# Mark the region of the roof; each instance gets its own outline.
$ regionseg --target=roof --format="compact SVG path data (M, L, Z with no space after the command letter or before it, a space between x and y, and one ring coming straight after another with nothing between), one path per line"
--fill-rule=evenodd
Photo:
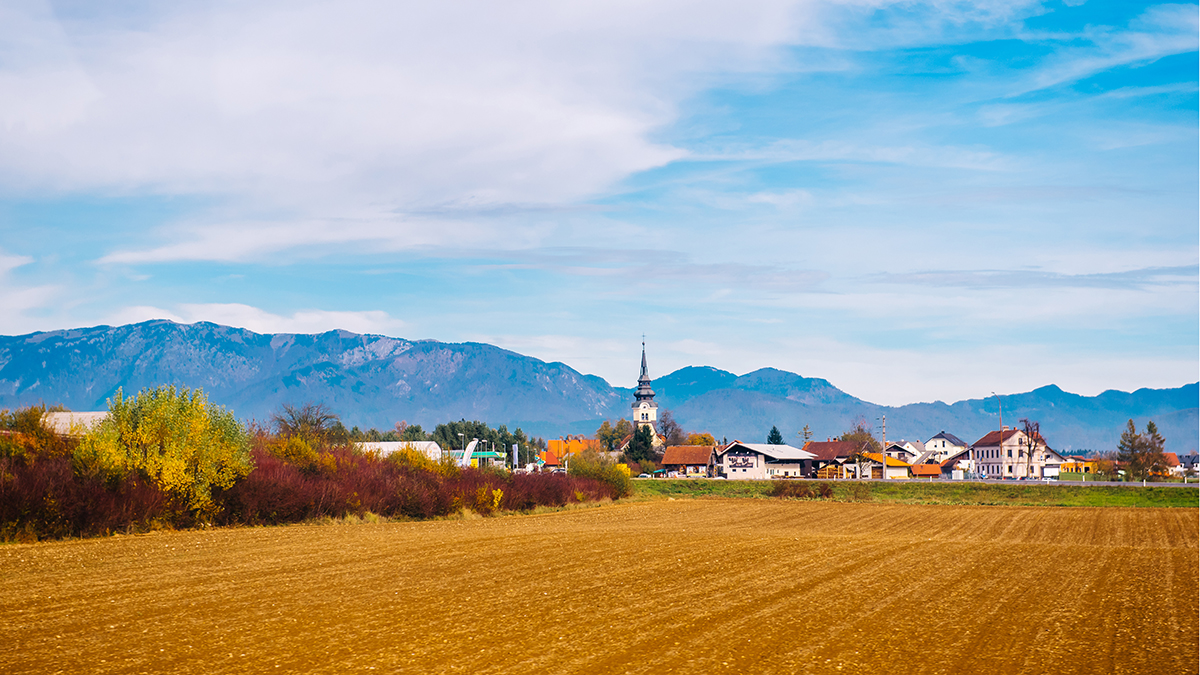
M891 457L886 457L887 462L887 466L904 467L910 467L910 464L901 460ZM876 462L881 462L881 454L868 452L863 454L863 456Z
M354 444L362 451L378 451L382 457L401 450L412 450L420 452L436 460L442 456L442 450L437 442L431 441L402 441L398 442L361 442Z
M940 476L942 467L938 464L913 464L911 468L913 475L919 477L927 477L929 476L936 477Z
M861 445L850 441L807 441L801 450L814 454L813 459L828 460L847 459L860 449Z
M779 460L804 460L813 459L814 455L810 452L788 445L761 444L743 443L738 440L722 449L720 454L724 454L732 450L742 448Z
M1001 432L997 431L991 431L973 445L976 446L999 446L998 439ZM1020 429L1006 429L1003 433L1004 442L1007 442L1015 435L1019 433L1024 437L1024 431ZM1048 450L1054 452L1048 445L1044 437L1038 432L1037 439ZM1061 457L1056 451L1055 454Z
M1168 466L1173 467L1180 466L1180 462L1178 457L1176 453L1172 452L1164 452L1163 454L1166 460Z
M45 427L56 434L67 435L78 432L86 432L106 418L108 414L105 410L97 412L48 412L43 414L42 423Z
M927 443L931 442L936 439L943 439L956 446L962 447L966 447L968 444L957 437L942 430L940 433L932 437Z
M977 446L1000 446L999 442L1001 431L991 431L972 445ZM1007 429L1003 431L1003 437L1004 441L1008 441L1013 436L1021 432L1015 429Z
M918 457L914 460L913 464L937 463L936 459L933 458L937 455L937 451L931 450L926 450L918 455Z
M944 460L941 464L942 467L952 467L960 461L970 459L970 449L964 449Z
M901 448L913 453L915 455L920 455L925 449L924 443L920 441L910 441L902 439L900 440L889 443L887 447L889 449L895 447Z
M666 465L692 465L709 464L715 446L686 446L669 446L665 448L661 464Z

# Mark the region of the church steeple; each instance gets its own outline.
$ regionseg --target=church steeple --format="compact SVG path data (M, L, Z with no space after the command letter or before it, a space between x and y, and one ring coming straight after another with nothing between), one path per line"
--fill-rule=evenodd
M651 380L648 373L644 339L642 345L641 371L638 381L638 386L635 392L635 400L631 407L633 411L633 420L635 427L648 426L653 430L657 419L657 409L658 405L654 400L655 393L651 387Z

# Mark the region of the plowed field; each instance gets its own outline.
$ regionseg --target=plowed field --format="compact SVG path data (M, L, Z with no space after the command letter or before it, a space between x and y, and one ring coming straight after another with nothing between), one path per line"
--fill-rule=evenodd
M426 672L603 673L1005 673L1198 672L1198 511L1193 509L969 507L719 500L636 502L539 516L416 523L306 526L185 532L0 547L0 673Z

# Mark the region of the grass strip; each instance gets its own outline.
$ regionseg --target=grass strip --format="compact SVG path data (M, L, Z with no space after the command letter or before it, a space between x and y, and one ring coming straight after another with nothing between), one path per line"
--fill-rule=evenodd
M833 500L915 504L1112 507L1153 507L1200 508L1200 493L1197 489L1153 486L1102 486L949 482L890 481L886 482L828 481L834 488ZM633 497L645 499L680 498L769 498L772 481L744 481L689 479L634 480Z

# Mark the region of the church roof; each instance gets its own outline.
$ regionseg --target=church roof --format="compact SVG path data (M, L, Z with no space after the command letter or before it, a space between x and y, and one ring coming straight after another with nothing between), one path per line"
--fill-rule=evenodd
M635 398L637 401L652 400L655 394L651 386L651 381L649 377L645 349L645 344L643 341L642 348L641 370L638 382L638 386L635 392Z

